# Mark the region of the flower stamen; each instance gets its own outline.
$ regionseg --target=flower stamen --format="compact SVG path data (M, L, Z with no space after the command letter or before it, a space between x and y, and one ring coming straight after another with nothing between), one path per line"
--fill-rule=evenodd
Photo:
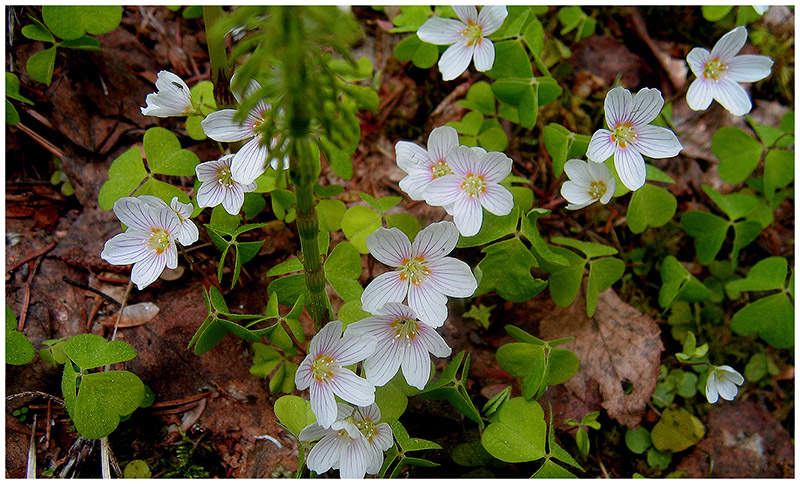
M626 148L627 144L636 140L636 134L632 124L629 122L619 122L612 131L611 138L612 142L616 143L621 148Z
M321 353L312 363L312 375L315 380L320 383L326 382L332 379L334 375L333 366L335 360L331 357Z
M171 242L171 238L168 232L159 228L151 229L151 235L147 242L147 248L154 251L159 255L169 248Z
M462 183L460 188L471 198L475 198L486 192L486 184L485 179L482 175L469 173L465 178L465 181Z
M391 327L395 330L395 338L405 340L408 345L419 336L419 324L416 320L408 318L399 318L391 323Z
M705 64L703 70L703 75L704 79L709 79L717 81L722 77L723 72L728 69L727 65L722 63L719 58L714 58Z
M417 256L411 259L404 259L401 264L400 279L404 281L409 280L413 285L418 286L432 273L427 266L426 259L422 256Z
M444 159L438 162L431 164L430 169L433 179L453 173L453 172Z

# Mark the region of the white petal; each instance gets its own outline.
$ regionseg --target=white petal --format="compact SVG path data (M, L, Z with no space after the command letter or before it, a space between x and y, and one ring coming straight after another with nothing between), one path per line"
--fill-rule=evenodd
M303 429L298 436L300 441L306 441L317 440L331 434L331 429L325 429L320 426L316 423L312 423Z
M431 224L419 232L411 246L411 254L414 256L422 255L426 260L431 261L440 259L450 253L455 247L458 241L458 232L454 224L448 221L439 222Z
M710 53L706 48L696 47L691 50L687 56L687 63L694 74L699 78L701 78L703 74L705 66L712 58Z
M197 191L196 200L199 207L214 207L222 203L225 197L225 188L215 180L203 182Z
M763 55L740 55L731 60L727 65L728 69L725 72L726 76L731 79L738 82L757 82L769 76L773 63L772 59Z
M391 427L386 423L381 423L377 425L377 432L375 436L373 441L373 445L377 444L378 448L382 451L386 451L393 445L392 432Z
M715 99L726 109L733 115L740 116L749 113L752 108L751 101L748 94L741 85L732 80L724 77L717 82L714 94Z
M269 147L261 142L261 137L255 137L244 145L236 154L231 163L231 171L232 179L237 182L243 184L248 184L252 183L262 174L266 171L266 164L269 153Z
M717 389L717 380L712 369L709 373L706 385L705 392L708 401L712 404L716 403L719 399L719 395Z
M411 285L409 288L408 300L409 306L413 309L420 319L435 327L441 326L447 318L447 297L428 285L423 284L419 286Z
M653 158L670 158L676 156L683 149L674 132L666 128L650 125L636 128L636 140L631 142L634 148L644 155Z
M452 352L451 348L450 348L440 334L433 328L424 324L420 324L418 337L423 341L425 346L430 353L437 357L442 358L448 357Z
M244 202L244 194L241 184L235 182L230 188L223 187L223 197L222 204L227 213L234 215L238 215Z
M480 174L482 174L487 182L499 183L511 173L513 163L511 159L503 153L497 152L489 152L478 159L478 169Z
M475 6L467 5L469 6L453 6L454 11L460 20L465 24L471 21L476 24L478 20L478 12Z
M746 28L743 26L739 26L727 33L716 43L711 52L711 58L719 58L722 63L726 64L739 52L746 42L748 34Z
M733 382L723 379L718 381L717 386L717 390L721 398L731 401L734 399L738 392L738 388Z
M319 425L324 428L328 428L333 424L336 419L337 413L337 408L332 386L314 381L310 384L310 401L311 407Z
M579 185L576 183L571 181L567 181L562 185L561 194L566 200L572 204L583 208L597 200L589 194L587 186ZM573 210L578 208L572 208L566 207Z
M646 125L655 119L659 114L664 104L664 100L659 89L643 88L633 97L629 121L635 128Z
M173 269L177 268L177 250L176 246L173 241L163 254L165 255L166 262L165 263L166 267Z
M166 253L158 254L151 252L149 256L134 264L131 274L131 279L140 291L157 279L163 271L167 263L167 257Z
M328 385L332 388L334 393L343 400L359 406L366 406L374 403L375 386L363 378L358 377L351 371L345 368L335 369L333 378L328 381Z
M432 172L428 169L410 169L406 171L410 174L403 178L399 183L400 188L407 193L410 198L414 200L424 200L430 183L433 179Z
M447 81L452 80L458 77L468 68L469 64L473 57L474 46L469 46L464 42L459 41L451 45L441 56L438 63L439 69L442 75L443 80Z
M373 313L385 304L389 302L400 302L405 298L408 288L409 282L400 278L400 271L391 271L378 276L371 282L367 286L361 296L362 310Z
M686 96L686 100L689 107L693 110L698 111L702 111L708 108L713 100L714 96L714 82L703 79L702 74L690 84Z
M436 178L430 183L424 193L426 202L430 205L435 206L448 206L453 204L464 195L461 188L462 180L457 176L452 174Z
M593 135L588 146L587 152L586 154L587 158L596 163L602 163L604 162L613 155L616 149L616 143L611 138L611 131L604 129L598 129Z
M377 404L374 403L370 405L365 407L360 407L357 409L359 414L366 420L373 422L379 422L381 418L381 413L379 408Z
M479 200L476 198L471 198L467 196L461 196L455 203L453 209L454 215L454 221L461 235L466 236L472 236L478 233L482 224L483 210Z
M428 138L427 148L430 161L434 163L438 163L445 160L448 153L459 144L459 139L458 134L455 128L448 126L441 126L432 130Z
M395 318L408 318L415 319L418 317L411 308L403 304L399 303L388 303L378 310L378 314Z
M461 39L461 32L467 25L457 20L438 17L434 17L427 20L417 31L417 36L424 42L439 45L447 45L455 43Z
M422 342L417 340L406 346L402 362L402 371L405 379L408 384L422 390L428 382L430 375L430 368L431 364L429 354Z
M418 145L414 143L406 141L398 141L395 146L395 153L398 166L407 173L410 173L409 168L412 168L421 166L428 167L430 163L427 151Z
M238 110L233 109L223 109L211 113L201 122L201 126L208 137L216 141L225 142L231 142L240 141L251 137L255 134L251 123L236 121L234 118Z
M235 154L228 154L217 160L213 160L201 163L195 166L195 170L198 180L202 182L217 180L219 172L222 169L230 167L230 163L234 155Z
M472 296L477 288L477 282L468 264L460 260L450 257L446 257L439 260L433 261L429 263L428 267L431 273L424 282L425 287L430 287L443 294L454 297L459 297L464 298Z
M412 257L412 245L409 241L408 236L398 228L387 228L380 227L367 237L366 242L367 247L371 255L381 262L391 267L400 267L403 261Z
M364 479L367 465L369 458L369 454L366 445L366 439L359 435L360 438L352 440L344 447L340 461L340 479Z
M616 151L614 159L616 171L620 179L625 186L633 191L637 190L644 185L646 177L646 169L644 161L641 154L630 146L626 148L620 148Z
M148 94L146 98L146 107L140 109L142 114L160 117L177 116L184 116L193 110L190 92L189 88L182 79L173 73L166 71L159 71L156 83L157 93Z
M485 186L485 191L480 195L479 199L481 205L494 215L503 216L510 213L514 206L514 201L512 193L503 186L496 183L490 183Z
M273 157L270 161L270 165L272 169L277 171L278 169L287 170L290 168L291 161L289 156L284 156L281 164L281 160ZM274 147L274 144L270 146ZM280 167L279 169L279 165L281 165Z
M595 178L590 170L591 166L606 166L601 163L591 163L585 162L579 159L571 159L566 161L564 166L564 170L570 180L581 187L589 187L591 183Z
M384 385L395 376L401 363L402 355L401 347L392 335L390 340L386 340L382 341L373 356L366 359L363 365L366 373L367 379L377 387L380 387Z
M492 69L495 59L495 48L491 40L487 38L482 38L475 44L474 53L474 62L476 70L482 72Z
M308 455L307 464L308 468L320 475L339 463L342 450L341 440L337 434L333 433L325 437L316 444L311 450Z
M495 5L491 5L487 6L483 6L478 16L477 22L482 28L482 32L483 36L489 36L500 28L503 24L508 14L507 8L505 6Z
M364 335L357 337L350 335L345 335L337 344L334 350L330 351L330 356L336 359L337 363L343 366L348 366L364 360L374 353L377 341L372 337Z
M124 233L116 235L105 243L103 251L101 253L101 258L114 265L124 265L136 263L150 256L151 252L146 245L149 236L148 232L130 230Z
M181 216L185 218L190 218L193 211L192 203L183 203L179 201L177 196L173 197L170 203L170 208L172 209Z
M153 215L154 209L148 204L133 197L124 197L119 199L114 203L113 210L115 214L123 224L132 229L149 232L151 229L156 228L156 221Z
M295 373L295 384L298 390L303 390L309 387L313 381L312 369L313 359L313 355L307 355L301 363Z
M465 146L458 146L451 150L447 157L448 164L455 174L461 177L468 175L468 174L481 173L481 158L487 154L485 151L475 151L469 147Z
M324 354L329 354L334 351L338 344L342 335L343 322L335 320L326 324L312 339L309 345L308 352L312 359Z
M616 180L610 176L610 172L606 165L606 170L609 171L609 178L606 184L606 191L601 198L600 201L603 204L607 204L613 196L616 190Z
M604 103L604 112L607 125L612 128L619 122L624 122L629 121L629 115L631 111L632 103L632 95L628 90L620 86L618 86L607 93Z
M716 368L719 370L725 370L725 378L731 381L737 385L741 385L744 383L744 379L742 375L731 367L727 365L723 365Z

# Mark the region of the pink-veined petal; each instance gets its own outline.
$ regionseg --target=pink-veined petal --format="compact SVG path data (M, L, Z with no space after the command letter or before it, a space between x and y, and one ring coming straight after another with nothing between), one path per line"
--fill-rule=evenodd
M715 85L714 98L726 109L733 115L740 116L749 113L752 108L752 104L748 94L742 86L736 82L728 78L721 78Z
M724 74L729 78L737 82L757 82L769 76L774 62L769 57L762 55L740 55L731 60L727 65L727 69Z
M428 266L430 274L423 283L427 287L431 287L437 291L448 296L464 298L472 296L477 288L477 282L468 264L460 260L450 257L444 258L430 262Z
M412 309L405 305L400 303L388 303L378 310L378 314L395 318L408 318L415 319L417 316Z
M451 45L441 56L438 63L439 69L442 75L443 80L447 81L452 80L458 77L468 68L469 64L473 57L474 46L469 46L464 42L459 41Z
M487 182L499 183L511 173L513 162L509 157L502 153L498 152L489 152L478 159L478 170L484 177Z
M230 168L230 164L235 154L227 154L218 159L205 162L196 165L195 169L198 180L202 182L214 180L217 180L220 170L226 168Z
M625 122L629 121L629 116L631 112L631 108L633 103L631 92L620 86L618 86L607 93L604 103L604 112L607 125L612 129L619 122Z
M174 240L170 245L164 252L165 257L166 261L165 264L167 268L173 269L177 268L177 249L175 245Z
M587 152L586 154L587 158L596 163L602 163L612 156L616 150L616 143L611 138L611 131L604 129L598 129L593 135L588 146Z
M172 198L169 206L172 209L182 217L185 218L190 218L193 211L192 203L184 203L179 201L177 196Z
M232 215L238 215L244 202L244 193L241 184L235 182L230 188L224 189L224 194L222 202L223 207L226 211L228 213Z
M340 437L335 433L331 433L320 440L311 450L308 455L307 464L308 468L319 474L326 472L339 462L342 451L342 445Z
M467 5L465 6L453 6L454 11L460 20L465 24L469 23L470 21L474 23L478 23L478 12L476 6Z
M373 281L368 284L361 296L362 310L373 313L385 304L389 302L401 302L406 296L409 284L408 281L400 278L400 271L390 271L376 277Z
M354 439L344 447L340 461L340 478L345 479L362 479L365 477L367 465L369 460L369 454L366 444L366 440L363 436L359 435L360 438Z
M632 191L638 190L644 185L646 177L646 168L642 155L631 146L626 148L621 148L616 151L614 160L617 173L620 179L625 186Z
M482 32L483 36L489 36L498 30L503 24L508 14L507 8L505 6L497 5L482 6L477 22L482 28Z
M155 210L150 205L143 201L133 197L124 197L119 199L114 203L113 208L114 213L123 224L132 229L148 232L156 227L156 220L152 214Z
M457 20L438 17L434 17L427 20L417 31L417 36L424 42L439 45L447 45L455 43L461 39L461 32L467 25Z
M396 162L401 169L407 173L410 173L410 169L422 166L427 168L430 164L428 153L425 149L414 143L406 141L398 141L395 146Z
M331 429L325 429L320 426L316 423L313 423L303 428L298 437L299 440L304 442L306 441L317 440L331 434Z
M303 390L309 387L313 381L312 369L313 361L313 357L307 355L298 367L295 374L295 384L298 390Z
M483 38L476 42L474 49L474 64L477 71L482 72L492 69L495 59L495 48L493 42L487 38Z
M334 376L328 382L328 384L335 394L343 400L359 406L366 406L374 403L375 386L363 378L358 377L351 370L344 368L334 369Z
M638 127L646 125L655 119L659 114L664 104L664 100L659 89L643 88L633 97L632 102L629 121L638 132Z
M392 433L391 427L386 423L381 423L377 425L377 431L373 440L373 445L377 445L377 446L381 451L385 451L389 449L393 444Z
M222 203L225 197L225 193L226 189L219 183L215 180L203 182L197 191L196 200L199 207L214 207Z
M390 315L378 315L365 318L361 320L348 324L345 333L345 337L352 334L361 335L367 335L373 337L379 342L373 355L377 354L381 342L388 339L394 335L394 331L390 324L398 317ZM403 306L402 304L394 303L388 303L382 307L380 311L383 311L386 307Z
M410 173L400 181L399 184L400 188L407 193L410 198L414 200L424 200L430 183L433 179L432 173L427 169L409 169L406 173Z
M425 284L418 286L412 285L409 287L408 300L409 306L413 309L420 319L429 323L435 327L441 326L447 318L447 298L448 297Z
M682 146L678 140L676 135L670 129L652 125L646 125L636 129L636 139L631 143L635 149L645 156L658 159L663 158L670 158L676 156L682 150Z
M371 255L379 261L391 267L397 267L401 266L404 260L409 259L412 255L412 245L409 240L407 235L398 228L386 228L380 227L367 237L366 242L367 247Z
M411 246L411 254L414 256L423 256L429 263L435 260L440 259L450 253L455 247L458 241L458 232L454 224L448 221L443 221L428 225L427 227L419 232Z
M323 354L329 354L335 349L339 342L342 335L343 322L335 320L326 324L312 339L309 345L308 352L308 357L315 358Z
M485 186L485 191L481 193L479 199L481 205L491 213L498 216L503 216L510 213L514 206L514 201L512 193L508 189L497 183L490 183Z
M570 203L578 208L572 207L574 208L566 207L572 210L585 207L597 200L588 193L588 185L583 185L570 181L566 181L562 186L561 191L561 195Z
M471 198L465 195L457 200L453 208L454 216L454 221L461 235L465 236L472 236L477 234L482 224L483 210L480 201L476 198Z
M691 50L687 56L687 63L694 74L700 79L703 75L705 65L712 59L710 53L706 48L696 47Z
M447 157L448 164L456 176L462 177L469 174L482 173L480 160L488 154L484 151L475 151L469 147L465 146L458 146L451 150Z
M432 130L428 138L427 148L430 161L436 163L445 160L448 153L459 144L459 138L456 129L450 126L441 126Z
M462 180L456 175L450 174L434 179L428 186L424 193L426 202L430 205L435 206L448 206L453 204L464 195L461 188Z
M421 340L417 339L406 346L401 365L404 378L408 384L422 390L429 380L431 363L429 354Z
M706 385L705 392L708 401L712 404L716 403L719 399L719 395L717 389L717 380L713 370L709 373Z
M603 204L607 204L613 196L616 190L616 180L612 177L611 177L609 172L609 178L606 184L606 190L605 194L601 197L600 202ZM607 171L609 169L606 167Z
M324 428L328 428L333 424L336 419L337 413L337 407L334 395L334 391L329 383L321 383L314 380L310 386L310 401L311 407L319 425Z
M231 169L232 179L237 182L243 184L248 184L253 182L262 174L266 171L266 164L269 153L269 149L267 145L262 144L260 137L255 137L244 145L236 154L231 163Z
M381 413L378 405L373 403L371 405L363 407L359 407L355 410L361 415L362 419L368 420L374 423L380 421L381 417Z
M741 50L745 43L748 36L746 28L743 26L739 26L727 33L716 43L711 52L711 58L719 58L722 63L726 64Z
M114 265L124 265L136 263L150 256L151 252L146 245L149 237L149 233L136 230L131 230L117 235L105 242L101 258Z
M352 335L345 335L337 344L335 349L331 350L329 355L336 359L337 363L342 366L348 366L354 364L367 358L374 353L377 341L372 336L362 335L356 337Z
M234 119L237 112L235 109L224 109L210 113L201 123L204 133L210 138L216 141L225 142L233 142L240 141L254 136L254 131L252 125L246 121L240 122Z
M564 165L564 171L572 182L582 187L588 187L594 179L593 172L589 170L592 165L603 166L602 164L597 163L591 164L578 159L569 159Z
M447 344L440 334L434 329L434 328L421 323L418 330L418 339L421 339L428 352L439 358L444 358L450 356L452 349Z
M157 279L163 271L167 263L167 257L166 253L158 254L152 251L149 256L134 264L131 274L131 279L140 291Z
M390 339L381 341L374 354L365 360L363 364L366 375L368 380L377 387L383 386L396 375L397 371L400 366L403 350L398 341L395 340L394 335L390 335Z
M701 77L697 77L690 85L687 91L686 98L687 104L692 110L699 111L707 110L714 98L714 85L712 81L708 81Z

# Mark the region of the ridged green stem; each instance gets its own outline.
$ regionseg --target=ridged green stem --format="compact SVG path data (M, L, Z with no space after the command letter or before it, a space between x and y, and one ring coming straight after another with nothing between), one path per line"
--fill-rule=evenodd
M228 65L227 54L224 35L223 31L215 27L223 12L221 6L203 6L203 15L212 77L212 81L214 85L214 95L217 106L220 109L234 105L234 99L230 90L230 70Z

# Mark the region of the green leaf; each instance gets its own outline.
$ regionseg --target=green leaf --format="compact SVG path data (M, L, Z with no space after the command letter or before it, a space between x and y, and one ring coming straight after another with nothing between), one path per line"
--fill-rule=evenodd
M694 445L702 439L705 434L705 428L699 419L682 408L674 408L668 407L663 412L660 420L653 428L651 434L652 445L661 452L673 453L682 451Z
M677 202L675 198L671 193L664 189L653 185L646 184L633 194L630 203L627 214L628 225L632 232L636 234L644 232L649 227L661 227L670 221L676 212L677 206Z
M764 193L768 200L773 200L775 195L775 191L786 186L794 180L794 152L783 150L770 150L765 157L764 178Z
M750 244L757 238L761 231L761 226L759 222L745 221L741 221L733 224L734 232L734 239L731 254L731 259L735 267L738 262L738 257L740 250Z
M361 256L356 248L349 242L343 241L336 245L328 257L325 263L324 270L327 280L344 301L348 301L360 299L363 289L358 281L362 271L362 263Z
M560 177L563 173L563 167L566 161L570 158L579 158L585 155L590 139L588 136L575 134L558 124L551 123L544 127L543 134L545 147L553 162L553 169L555 177Z
M647 453L647 464L652 467L654 467L662 471L667 469L671 462L672 458L672 454L662 452L651 446Z
M516 397L503 404L497 412L497 419L484 430L481 439L482 446L494 457L507 462L523 462L536 460L545 456L545 439L547 431L542 408L537 402L526 400L521 397Z
M7 364L18 365L24 365L31 362L35 355L34 348L32 344L23 333L17 330L17 319L8 303L6 303L6 315L5 360Z
M276 400L274 406L274 412L283 425L297 436L307 426L316 421L310 406L310 402L298 396L292 395L284 395Z
M180 143L176 136L166 129L159 127L154 127L147 130L143 140L144 149L148 164L153 173L176 176L195 176L195 167L200 161L197 155L180 147Z
M323 135L319 140L319 147L332 170L339 176L346 180L350 180L352 178L353 172L352 160L350 156L325 137Z
M381 213L384 213L388 210L396 205L402 201L402 197L396 196L387 197L383 197L379 199L376 199L370 195L364 192L359 192L360 197L371 206Z
M579 241L574 239L563 237L553 237L550 242L574 248L584 253L587 258L594 258L603 256L616 255L619 251L612 247L601 244L588 242Z
M307 293L307 289L304 274L296 274L285 276L273 281L268 285L267 292L270 294L277 293L283 304L289 304L294 305L300 297Z
M257 342L255 342L252 347L254 352L253 359L253 363L250 368L249 371L251 375L261 378L267 378L268 376L282 361L280 353L270 346Z
M432 13L430 6L417 6L408 5L400 7L401 13L395 16L391 19L393 24L397 27L407 27L411 30L397 29L392 29L391 32L415 31L425 22Z
M77 39L71 40L66 40L60 43L61 48L62 47L79 50L99 51L101 47L99 41L92 37L84 36Z
M408 398L404 392L395 384L394 379L384 385L376 388L375 395L375 402L381 410L381 421L397 420L405 411L408 403ZM395 378L399 377L402 378L399 371Z
M709 300L712 295L711 291L696 278L687 271L675 257L670 255L663 259L660 273L662 281L662 285L659 295L659 303L661 307L665 309L671 306L676 299L688 302L700 302Z
M319 229L330 232L336 232L340 230L342 219L346 210L345 203L339 200L326 199L320 200L316 207L319 223Z
M508 78L533 78L533 73L530 61L528 55L520 40L509 40L495 43L495 62L491 70L484 72L487 76L493 79Z
M173 197L178 197L179 200L184 203L191 203L187 194L177 187L153 178L149 178L135 193L136 196L141 195L152 195L164 200L168 205Z
M112 31L120 24L122 16L122 8L118 6L67 6L45 5L42 9L42 16L46 24L55 35L66 40L76 39L87 33L94 35L104 34Z
M28 60L26 64L26 69L30 77L36 81L43 83L49 86L51 82L54 69L56 52L56 46L54 46L33 54Z
M540 260L544 269L550 273L548 283L552 300L560 307L566 307L570 305L577 295L583 276L586 260L569 250L558 247L551 247L554 253L563 257L568 261L569 266L561 266L555 265L543 260Z
M638 427L640 428L626 430L625 437L625 442L628 449L632 452L638 454L644 454L651 445L651 440L650 433L645 427Z
M477 111L484 115L495 115L496 111L495 106L495 98L491 87L486 81L478 81L472 85L467 93L466 98L458 102L458 104L471 110Z
M759 203L758 197L743 193L732 193L727 195L723 195L708 185L703 185L702 189L727 216L732 221L742 218L754 211L757 207Z
M137 355L136 351L130 344L120 341L107 341L102 337L98 335L88 333L74 336L67 340L64 347L64 350L67 356L84 371L89 369L130 360Z
M467 319L472 319L479 322L484 329L488 329L490 324L491 311L497 306L493 305L488 307L481 304L473 304L470 309L462 314L462 318Z
M708 265L712 262L724 243L730 224L729 222L715 215L703 212L695 211L688 211L683 214L681 218L681 224L684 230L688 234L695 239L695 247L698 262L704 265Z
M20 83L19 78L14 74L6 71L6 96L11 99L31 105L35 103L19 93Z
M766 291L779 289L783 289L788 271L788 260L782 257L767 257L754 265L747 274L746 278L731 281L726 286L729 290L742 291Z
M353 300L346 302L339 308L337 315L337 319L343 322L345 329L347 324L361 320L372 316L372 314L362 310L360 299L356 300Z
M79 433L87 439L97 439L107 436L117 428L121 416L129 415L138 408L144 396L144 385L140 379L132 373L125 371L110 371L99 373L87 374L82 376L74 408L70 414Z
M472 441L474 442L463 443L456 446L453 450L451 456L454 462L459 465L467 467L482 466L487 464L492 460L492 456L483 448L480 441Z
M409 240L413 240L420 230L419 220L411 213L399 213L386 216L387 228L391 228L396 227L405 233L409 238Z
M468 237L460 236L457 246L458 248L473 247L489 243L499 239L516 231L520 213L519 208L514 208L510 213L504 216L497 216L485 210L483 214L484 217L481 229L476 235Z
M528 47L530 51L539 56L541 56L544 46L544 36L543 27L540 21L534 18L528 24L523 35L523 40Z
M35 40L52 43L56 43L56 40L50 31L43 25L37 22L36 23L28 25L22 27L21 31L22 35L32 40Z
M542 465L534 474L532 478L536 479L553 478L558 479L575 478L575 475L550 459L546 459Z
M508 139L505 131L496 119L489 119L484 122L481 131L477 138L479 145L488 151L505 151L508 145ZM487 128L487 124L492 126Z
M720 161L718 168L718 175L725 181L732 184L740 183L746 179L758 165L763 148L761 143L739 128L726 126L721 128L713 135L711 149L714 154Z
M197 82L190 90L191 97L194 103L200 107L200 111L204 116L209 114L217 109L216 101L213 94L214 86L212 82L207 80Z
M342 219L342 230L345 235L361 254L369 253L365 242L367 237L381 226L381 216L369 207L358 205L352 207L346 211Z
M593 260L589 262L589 274L587 288L587 316L591 317L594 315L597 305L599 293L607 289L620 279L624 273L625 268L625 264L622 260L615 258L602 258L604 259Z
M244 193L244 202L242 208L244 212L244 219L249 220L254 218L263 211L266 206L266 201L262 194L256 193Z
M137 459L129 462L125 467L123 473L123 478L138 478L149 479L152 477L152 473L148 465L144 460Z
M714 22L718 21L722 19L731 11L733 7L729 5L725 6L713 5L703 5L701 8L702 14L705 19L710 22Z
M661 170L654 166L655 165L646 164L646 180L650 181L666 183L676 183L674 179Z
M535 255L540 263L548 263L551 265L569 266L568 260L552 251L541 236L536 225L536 220L541 217L548 215L551 211L542 209L534 209L525 216L522 220L520 231L523 236L531 243L531 250Z
M482 273L475 296L493 291L508 301L517 302L523 302L532 298L543 290L547 284L543 281L532 276L530 269L537 265L535 257L531 253L517 237L488 246L481 251L486 255L477 267Z
M477 111L472 111L463 116L462 121L455 121L447 123L448 126L451 126L456 129L459 134L466 135L477 136L479 133L483 123L483 115Z
M439 57L439 49L435 45L423 42L419 38L416 34L412 34L395 45L394 50L394 56L399 60L403 62L411 61L416 66L422 69L427 69L435 65Z
M794 343L794 306L784 293L777 293L758 300L746 306L738 311L731 320L731 328L735 333L746 336L756 333L766 342L776 348L791 348Z

